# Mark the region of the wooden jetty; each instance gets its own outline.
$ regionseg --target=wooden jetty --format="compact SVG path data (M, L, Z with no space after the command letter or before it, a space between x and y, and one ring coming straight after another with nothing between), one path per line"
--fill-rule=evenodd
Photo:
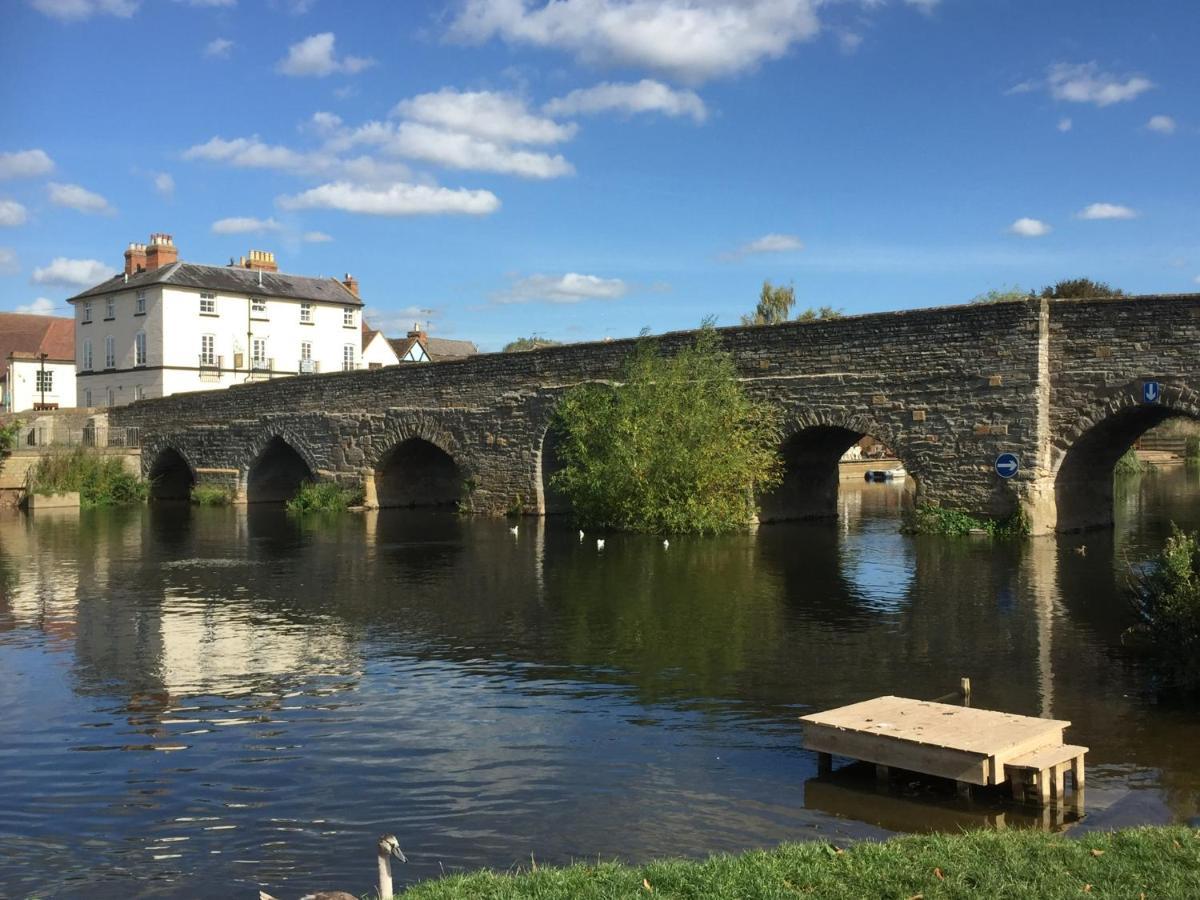
M887 779L891 767L955 780L960 794L969 795L971 785L998 785L1008 781L1016 798L1024 799L1031 786L1040 805L1046 805L1052 798L1063 803L1066 769L1070 767L1076 806L1081 805L1086 747L1065 744L1062 735L1071 722L892 696L885 696L801 717L805 725L803 745L817 752L819 773L831 772L833 755L875 763L878 777Z

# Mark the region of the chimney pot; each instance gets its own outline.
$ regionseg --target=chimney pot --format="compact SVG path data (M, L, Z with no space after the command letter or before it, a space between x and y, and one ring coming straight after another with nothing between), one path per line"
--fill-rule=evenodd
M359 283L357 279L349 273L346 273L342 283L346 289L356 297L360 297L359 290Z

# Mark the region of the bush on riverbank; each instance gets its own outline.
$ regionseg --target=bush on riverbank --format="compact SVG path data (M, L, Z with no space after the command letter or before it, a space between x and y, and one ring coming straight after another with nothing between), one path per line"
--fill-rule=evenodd
M1187 461L1191 463L1200 463L1200 435L1191 435L1185 439L1185 449L1184 456Z
M1191 692L1200 690L1200 533L1185 533L1172 524L1172 532L1163 549L1143 569L1135 570L1132 587L1132 603L1138 622L1130 631L1146 639L1157 663L1165 687Z
M287 508L290 512L299 513L324 512L343 512L351 506L362 504L362 490L357 491L344 488L334 482L304 482L295 497L288 501Z
M617 863L579 864L566 868L536 866L519 874L486 872L446 877L413 885L403 896L404 900L525 900L593 900L642 897L687 898L857 898L1080 897L1188 897L1200 892L1200 832L1182 827L1149 827L1087 834L1077 839L1035 831L988 831L897 838L881 843L864 842L842 850L826 843L786 844L768 851L752 851L736 856L715 856L703 861L667 860L634 867Z
M0 453L5 453L14 449L19 437L21 423L17 420L15 420L6 425L0 426Z
M96 451L80 447L70 451L53 453L41 457L33 474L32 491L40 495L79 492L82 507L130 505L144 502L148 495L148 485L143 479L126 471L121 457L102 454Z
M901 531L910 534L933 534L947 536L961 536L975 533L1000 538L1024 537L1030 534L1030 522L1024 510L1019 510L1007 518L1000 520L974 517L962 511L929 505L922 505L906 513Z
M1144 472L1144 465L1138 457L1136 452L1131 446L1118 460L1114 466L1114 474L1123 475L1138 474Z
M552 486L570 500L577 520L586 526L656 533L720 533L748 526L755 512L755 493L777 485L781 473L779 413L769 404L749 398L743 390L730 354L720 349L720 337L707 323L696 336L695 342L672 357L662 356L651 341L642 341L624 367L620 383L614 386L586 385L569 390L559 408L555 425L561 438L559 456L566 465L552 476Z
M211 485L196 485L191 492L190 499L193 504L203 506L230 506L234 498L232 492L227 488Z

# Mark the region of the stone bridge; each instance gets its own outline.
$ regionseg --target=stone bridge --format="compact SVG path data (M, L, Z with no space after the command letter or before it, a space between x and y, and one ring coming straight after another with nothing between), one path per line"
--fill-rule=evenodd
M919 501L998 518L1024 508L1038 533L1112 524L1112 465L1140 434L1172 416L1200 417L1200 295L1065 301L1030 300L858 316L824 321L720 330L749 391L780 406L786 423L784 484L760 503L763 521L836 515L837 458L864 434L890 446L916 481ZM622 340L426 364L291 378L135 403L111 410L111 423L142 428L143 468L159 497L182 496L196 482L226 486L243 502L280 501L310 478L362 484L369 504L388 506L456 505L479 514L564 512L547 481L557 464L551 420L562 393L580 382L614 380L636 341ZM994 464L1001 453L1014 453L1021 466L1013 478L999 478ZM692 339L686 331L656 338L667 353ZM1151 402L1145 399L1146 382L1161 386Z

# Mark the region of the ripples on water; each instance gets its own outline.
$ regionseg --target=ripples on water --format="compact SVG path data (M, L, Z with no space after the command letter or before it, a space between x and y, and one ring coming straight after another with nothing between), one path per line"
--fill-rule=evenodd
M1198 475L1178 468L1137 479L1118 492L1120 524L1115 531L1012 546L904 537L896 531L901 494L889 486L844 489L838 525L770 525L751 535L671 541L610 535L603 555L564 524L526 521L515 539L505 523L396 512L301 523L276 510L152 509L0 519L0 893L17 896L252 896L258 884L284 896L323 886L366 892L373 880L373 838L395 830L412 862L397 872L407 881L465 868L593 858L695 855L845 833L856 836L886 833L855 816L895 827L938 827L936 815L893 811L832 787L805 789L816 761L798 748L802 712L886 693L937 697L971 674L977 704L1073 720L1070 739L1089 745L1089 803L1117 804L1133 790L1143 817L1186 818L1198 810L1200 729L1194 716L1152 703L1141 691L1144 675L1122 649L1124 559L1140 559L1162 542L1170 520L1200 528Z

